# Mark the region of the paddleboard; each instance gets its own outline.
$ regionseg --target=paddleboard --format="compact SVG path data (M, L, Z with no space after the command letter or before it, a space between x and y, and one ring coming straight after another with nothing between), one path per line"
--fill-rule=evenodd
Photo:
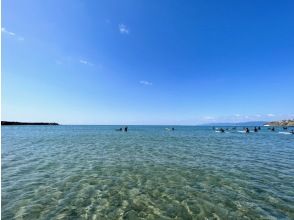
M237 131L240 133L246 133L246 131Z
M279 132L277 133L284 134L291 134L293 133L287 132Z
M222 132L218 130L214 132L221 133L230 133L227 131Z

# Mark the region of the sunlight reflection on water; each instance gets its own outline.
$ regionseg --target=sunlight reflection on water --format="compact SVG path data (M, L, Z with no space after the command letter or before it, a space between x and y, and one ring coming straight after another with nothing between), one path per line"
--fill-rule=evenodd
M294 219L294 135L284 135L277 132L270 132L265 129L258 133L244 134L232 131L228 133L216 133L208 127L176 127L176 131L166 131L163 126L129 126L129 132L115 132L115 126L12 126L2 128L2 219L158 219Z

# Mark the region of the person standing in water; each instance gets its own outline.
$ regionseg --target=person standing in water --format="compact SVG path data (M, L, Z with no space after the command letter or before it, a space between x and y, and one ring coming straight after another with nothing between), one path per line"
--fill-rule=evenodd
M125 133L126 132L128 131L128 127L127 125L124 129Z

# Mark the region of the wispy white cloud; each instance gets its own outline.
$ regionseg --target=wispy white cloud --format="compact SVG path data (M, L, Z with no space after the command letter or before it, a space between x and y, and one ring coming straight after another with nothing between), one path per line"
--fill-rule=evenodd
M86 65L93 66L94 64L84 59L80 59L79 62L82 64Z
M119 24L119 30L121 34L129 34L129 30L127 26L123 24Z
M5 34L7 34L11 36L15 36L15 33L13 32L7 31L4 27L0 29L2 30L1 31Z
M143 85L150 86L154 85L153 84L153 83L145 80L141 80L139 83Z
M76 65L77 63L81 65L94 66L100 68L102 68L102 65L100 64L95 64L87 60L88 59L74 57L70 56L62 56L58 57L55 61L55 64L60 65Z
M208 116L204 116L203 119L206 120L214 120L215 118L216 117Z
M23 37L19 36L15 33L7 30L3 27L2 26L1 31L2 33L8 36L15 38L17 40L22 41L25 39Z
M275 115L270 113L265 116L269 117L274 117Z

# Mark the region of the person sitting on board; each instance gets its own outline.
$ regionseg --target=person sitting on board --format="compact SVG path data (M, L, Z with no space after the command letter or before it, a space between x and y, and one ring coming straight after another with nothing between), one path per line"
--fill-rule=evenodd
M259 125L258 130L261 130L261 127Z
M271 131L275 131L275 128L273 127L272 126Z
M258 132L258 130L255 126L254 131L254 132Z
M125 133L126 132L128 131L128 127L127 125L124 129Z
M221 127L219 131L222 133L224 133L226 131L222 128Z
M246 128L245 131L247 133L251 132L250 131L249 128Z

